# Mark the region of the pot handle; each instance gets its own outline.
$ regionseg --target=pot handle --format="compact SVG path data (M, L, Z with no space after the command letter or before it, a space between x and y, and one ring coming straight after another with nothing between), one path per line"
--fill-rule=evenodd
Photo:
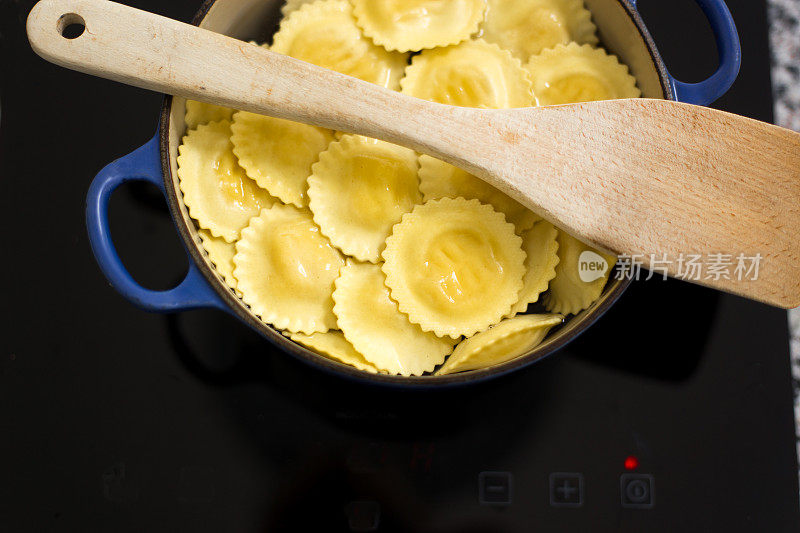
M164 291L157 291L144 288L136 282L124 266L111 239L108 216L108 204L113 193L120 185L132 181L144 181L154 184L164 193L160 160L159 139L157 135L146 144L128 155L109 164L93 180L87 196L86 216L88 233L91 247L100 268L112 286L125 298L140 308L154 312L175 312L199 308L215 308L226 310L226 306L210 286L191 259L187 275L177 287Z
M726 93L733 84L738 75L741 64L741 48L738 34L734 20L724 0L695 0L708 19L714 33L719 56L719 67L713 75L704 81L697 83L687 83L676 80L673 76L669 75L670 81L678 100L682 102L698 105L709 105ZM635 8L637 0L631 0Z

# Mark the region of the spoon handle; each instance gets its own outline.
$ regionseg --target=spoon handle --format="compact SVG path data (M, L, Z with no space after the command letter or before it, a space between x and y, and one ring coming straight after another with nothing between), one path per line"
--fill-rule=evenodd
M472 172L585 242L608 251L641 256L641 264L654 268L657 254L666 274L776 305L795 308L800 299L800 134L720 111L663 100L627 99L538 108L495 110L446 106L420 100L190 25L104 0L41 0L28 16L28 38L38 55L67 68L161 92L385 140L429 154ZM690 278L682 273L681 261L686 254L731 261L742 255L764 258L757 276L744 281L727 272ZM78 21L86 30L74 39L65 38L63 28Z
M270 51L264 48L191 25L106 0L42 0L31 11L27 24L28 37L34 51L48 61L73 70L147 89L215 104L382 139L437 155L447 150L447 132L458 126L454 122L471 121L476 111L433 104ZM86 30L78 37L70 39L62 35L64 28L73 23L83 24Z

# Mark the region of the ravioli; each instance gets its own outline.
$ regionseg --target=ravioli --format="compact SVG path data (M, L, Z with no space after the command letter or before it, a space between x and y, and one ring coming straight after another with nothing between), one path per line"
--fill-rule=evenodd
M624 98L637 98L642 94L636 85L636 79L629 74L628 67L620 63L616 56L607 54L604 50L592 48L588 45L581 46L571 42L568 46L559 45L531 58L526 67L530 73L534 88L534 93L540 105L552 105Z
M384 46L388 50L396 50L402 52L414 51L441 46L456 44L467 39L477 31L486 9L486 0L352 0L355 16L365 35L371 38L376 44Z
M232 124L228 121L219 121L200 126L195 130L191 130L183 139L177 160L179 180L184 202L191 215L202 229L207 229L215 237L220 237L229 242L234 242L252 217L258 215L262 208L270 207L274 201L268 193L247 176L239 165L230 140Z
M401 311L424 330L452 337L469 336L498 322L511 310L523 285L525 251L521 248L522 242L513 225L506 222L504 216L476 200L441 198L416 207L396 225L383 253L386 282Z
M387 142L190 100L186 102L186 134L179 149L177 174L184 204L196 224L207 262L257 318L281 331L283 335L327 358L365 372L405 376L444 375L500 365L533 351L566 316L590 309L601 296L616 261L559 230L500 189L448 163ZM598 47L597 30L582 0L285 0L282 20L269 45L250 43L427 101L464 107L503 109L641 96L635 79L617 57ZM524 314L534 306L553 314Z
M551 329L563 322L563 315L543 315L531 314L508 319L461 342L435 375L444 375L485 368L498 365L512 360L529 352L539 345Z
M329 331L324 333L315 333L308 335L297 333L289 335L290 339L320 354L332 359L366 372L374 374L378 372L376 367L365 359L344 336L341 331Z
M207 252L209 261L213 264L217 272L223 279L227 285L239 295L241 294L237 291L237 282L233 274L234 267L233 258L236 252L236 248L234 243L230 243L220 238L215 237L205 230L199 230L199 234L202 241L202 246Z
M533 55L560 44L566 44L572 42L594 45L598 44L597 29L591 19L591 14L584 6L583 0L488 0L488 9L482 29L483 36L486 40L512 52L519 60L526 61Z
M407 55L397 52L391 52L377 45L363 35L354 18L351 5L348 0L320 0L316 2L304 5L298 10L293 12L281 22L280 29L275 35L271 50L372 83L392 89L396 89L407 63Z
M281 8L281 13L284 17L288 17L291 13L299 9L305 5L314 2L318 0L286 0L284 4Z
M550 282L556 275L556 266L559 262L557 236L558 232L554 226L545 220L536 223L533 228L521 235L523 242L522 247L526 254L525 265L526 270L523 280L523 287L519 294L517 303L512 306L510 316L525 312L530 304L537 302L540 295L547 290Z
M290 121L239 111L234 116L231 141L234 146L233 150L247 175L273 196L288 204L303 207L308 204L307 189L307 179L311 172L311 167L317 160L320 154L334 139L333 131Z
M308 211L285 205L276 205L262 211L242 232L242 238L237 242L234 273L244 302L265 322L293 333L312 334L338 328L333 311L333 286L345 259L319 231Z
M229 108L192 100L186 100L186 109L185 120L187 129L196 129L199 125L222 120L231 120L234 110Z
M514 223L518 235L529 229L541 218L536 214L498 189L464 170L427 155L421 155L419 159L420 165L420 189L425 201L446 197L453 198L462 197L466 199L477 199L483 203L492 205L495 210L504 214L508 222Z
M532 86L527 73L519 60L513 57L509 51L481 40L475 40L444 48L425 50L413 58L412 62L400 84L402 93L419 98L444 104L466 107L509 108L527 107L533 104Z
M603 290L616 263L616 257L598 251L585 244L559 229L557 238L558 244L558 255L560 260L556 268L556 277L550 282L549 290L543 297L545 308L549 311L566 315L575 314L587 308L601 296Z
M320 155L319 161L313 167L313 174L308 178L310 205L315 221L331 242L346 254L362 261L377 262L394 225L422 199L419 190L417 155L412 150L385 142L358 136L346 135L340 141L331 144L328 150Z
M350 261L342 271L333 296L335 303L334 312L345 337L365 359L381 370L406 376L417 375L433 371L452 351L455 341L422 331L419 326L410 322L407 317L399 311L397 304L390 297L389 290L386 286L384 274L379 266Z

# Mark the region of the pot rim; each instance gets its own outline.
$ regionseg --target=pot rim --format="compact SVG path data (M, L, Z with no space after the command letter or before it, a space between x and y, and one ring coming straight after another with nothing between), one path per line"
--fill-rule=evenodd
M566 321L560 328L567 328L563 335L548 339L528 353L501 364L482 369L441 376L404 376L368 373L320 355L290 340L273 327L259 320L219 277L208 264L198 242L194 238L182 216L180 193L174 186L169 149L169 126L173 97L166 94L161 108L158 132L163 181L170 212L183 242L191 258L209 285L226 305L228 311L263 336L273 345L307 364L330 373L356 381L402 388L426 389L449 387L477 383L505 375L549 357L577 338L591 326L621 297L633 280L627 276L622 279L611 279L600 298L592 306ZM677 99L667 68L641 16L630 0L616 0L632 20L644 42L658 73L664 95L670 100ZM199 25L217 0L205 0L190 23Z

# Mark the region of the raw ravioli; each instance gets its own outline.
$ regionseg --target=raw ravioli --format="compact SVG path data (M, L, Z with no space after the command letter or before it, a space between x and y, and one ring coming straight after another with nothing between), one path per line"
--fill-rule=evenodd
M311 167L318 159L319 155L334 140L333 131L299 123L240 111L235 114L231 129L232 135L233 150L248 175L273 196L285 203L303 207L308 204L307 191L307 179L311 172Z
M534 103L530 79L520 61L512 56L510 52L480 39L449 47L426 50L414 57L401 82L401 91L411 96L444 104L466 107L513 108L530 106Z
M285 205L276 205L261 212L242 233L234 260L235 268L234 272L242 298L263 321L290 332L310 334L337 328L332 299L334 283L344 263L343 257L320 232L308 211Z
M363 357L344 336L341 331L331 331L323 333L314 333L310 336L298 333L289 335L292 340L329 358L354 367L360 370L372 373L377 373L377 368Z
M488 9L482 29L485 39L513 52L520 60L526 61L533 55L560 44L566 44L572 42L594 45L598 43L595 26L591 19L591 14L584 6L583 0L488 0Z
M407 316L400 312L396 303L390 297L381 268L376 265L358 263L351 261L342 271L333 296L335 303L334 312L345 337L365 358L379 369L394 374L409 376L433 371L453 349L455 341L422 331L419 326L410 322Z
M187 129L196 129L199 125L222 120L231 120L234 110L229 108L192 100L186 100L186 111L185 120Z
M451 337L470 336L500 321L511 309L523 285L525 251L521 248L522 242L513 225L506 222L504 216L476 200L443 198L418 206L395 227L383 253L386 282L401 311L424 330Z
M364 36L356 24L349 0L320 0L303 6L282 21L279 31L275 35L271 50L286 55L392 89L396 89L407 62L407 55L397 52L391 52L375 44Z
M228 121L219 121L200 126L195 130L191 130L183 139L177 160L180 185L184 201L191 215L202 229L207 229L213 236L223 238L228 242L234 242L252 217L258 215L262 208L270 207L275 202L268 193L247 176L239 165L230 140L232 124Z
M477 199L483 203L491 204L495 210L504 214L507 220L515 225L518 234L530 229L541 217L501 191L466 171L442 161L427 155L421 155L419 159L420 163L420 189L425 201L446 197L453 198L462 197L466 199Z
M526 270L523 280L523 287L519 294L518 302L512 307L510 315L524 313L529 305L538 301L540 294L547 290L550 282L556 275L556 266L559 262L557 237L558 231L552 224L544 220L535 224L533 228L522 235L523 243L522 247L526 254L525 266Z
M371 38L375 43L388 49L404 52L455 44L467 39L477 31L486 9L486 0L351 0L356 18L365 35Z
M461 342L435 375L443 375L495 366L514 359L529 352L541 343L551 328L561 323L564 318L560 315L524 315L508 319Z
M310 205L315 221L331 242L345 253L362 261L377 262L394 225L422 199L419 190L417 155L412 150L385 142L358 136L346 135L340 141L331 144L328 150L320 155L319 161L313 167L313 174L308 178Z
M237 287L237 282L233 274L234 267L233 258L236 252L236 248L234 243L230 243L220 238L214 237L206 230L199 230L199 234L201 238L203 248L207 251L210 262L214 265L216 270L224 280L228 286L235 290Z
M534 93L540 105L552 105L624 98L638 98L641 94L634 77L630 75L627 66L621 64L615 56L607 54L604 50L585 45L580 46L574 42L566 46L561 45L532 57L526 66L530 73L534 88Z
M616 258L596 250L559 229L557 239L559 244L558 253L560 261L556 267L556 277L550 282L549 290L543 297L545 308L549 311L566 315L575 314L588 307L600 297L616 262Z

